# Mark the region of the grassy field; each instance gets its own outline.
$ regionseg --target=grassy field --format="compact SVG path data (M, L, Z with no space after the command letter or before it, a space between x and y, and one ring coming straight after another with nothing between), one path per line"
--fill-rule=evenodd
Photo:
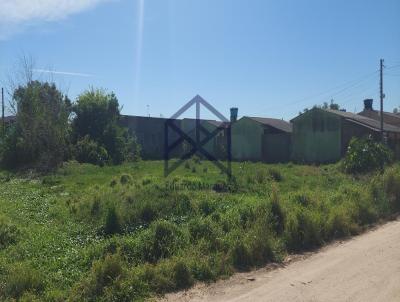
M210 163L192 160L168 178L163 178L163 162L146 161L118 166L106 167L68 163L54 175L39 177L27 174L18 175L3 171L0 176L0 298L7 301L138 301L159 294L189 287L198 280L207 282L226 277L239 270L248 270L269 262L279 262L289 253L315 248L333 239L358 233L370 224L398 212L400 208L400 168L398 164L388 168L382 173L357 176L342 174L338 165L308 166L290 164L268 165L257 163L233 163L234 181L229 183Z

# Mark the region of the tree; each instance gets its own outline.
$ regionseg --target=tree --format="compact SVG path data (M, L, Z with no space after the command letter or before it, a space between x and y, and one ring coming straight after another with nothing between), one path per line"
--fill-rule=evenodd
M66 157L68 150L68 132L69 100L57 88L54 83L41 82L32 80L25 85L21 85L16 88L13 94L12 99L16 106L16 122L13 126L9 128L1 144L1 161L4 166L12 168L16 168L22 166L32 167L41 170L48 170L57 167Z
M335 103L333 98L332 100L331 98L331 101L329 105L329 109L334 110L339 110L340 108L339 104Z
M137 159L139 155L139 148L134 137L130 136L127 130L119 125L120 115L120 110L118 101L114 93L107 93L103 90L99 89L91 89L83 93L78 97L77 101L73 106L73 111L75 114L72 124L72 128L73 142L78 145L82 145L82 141L85 140L93 146L93 141L100 149L105 148L107 155L106 161L110 161L115 164L119 164L126 160ZM92 158L104 158L104 154L101 156L92 156ZM85 157L81 153L79 159ZM93 150L94 148L86 148ZM79 150L84 150L84 147Z

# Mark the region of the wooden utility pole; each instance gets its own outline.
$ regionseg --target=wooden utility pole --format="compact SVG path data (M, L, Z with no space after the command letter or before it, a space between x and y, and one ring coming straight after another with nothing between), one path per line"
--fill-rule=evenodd
M383 120L383 101L384 97L383 88L383 70L384 66L383 64L384 60L382 59L380 59L380 126L382 142L384 139Z
M5 124L4 109L4 88L1 88L1 92L2 104L2 130L4 133L5 129Z

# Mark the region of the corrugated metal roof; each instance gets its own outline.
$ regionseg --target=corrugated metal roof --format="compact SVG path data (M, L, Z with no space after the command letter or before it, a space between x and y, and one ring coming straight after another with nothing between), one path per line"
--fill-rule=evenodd
M291 123L284 120L272 118L257 117L253 117L245 116L245 117L253 120L264 125L270 126L274 128L278 129L285 132L292 132L292 125Z
M362 125L368 126L368 127L372 128L377 131L380 131L380 121L375 120L364 116L352 113L329 109L320 109L343 117L350 121L354 121ZM398 127L384 123L383 126L384 131L389 132L400 132L400 127Z

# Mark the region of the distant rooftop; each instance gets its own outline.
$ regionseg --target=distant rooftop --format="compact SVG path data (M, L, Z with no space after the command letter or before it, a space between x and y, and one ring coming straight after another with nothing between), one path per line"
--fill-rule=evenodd
M368 127L376 131L380 131L380 121L360 115L349 112L345 112L336 110L326 109L321 109L337 115L339 115L347 119L347 120L355 122ZM391 132L399 132L400 134L400 127L398 127L384 123L383 126L384 131Z
M245 117L253 120L264 125L270 126L279 130L281 130L285 132L292 132L292 125L291 123L281 119L270 118L260 117L255 117L245 116Z

